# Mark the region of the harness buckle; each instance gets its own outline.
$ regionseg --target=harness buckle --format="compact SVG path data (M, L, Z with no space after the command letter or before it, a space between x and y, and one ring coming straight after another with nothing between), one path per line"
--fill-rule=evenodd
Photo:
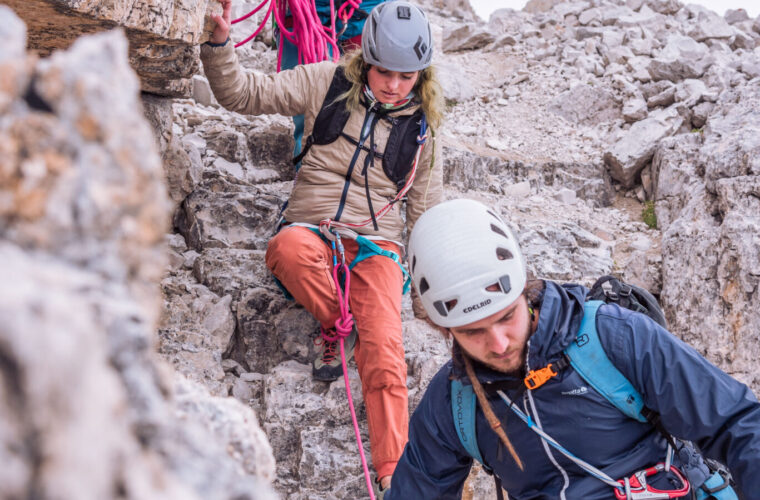
M690 491L690 484L684 475L675 467L671 465L670 470L681 483L680 488L673 490L659 490L647 484L647 477L655 475L661 472L665 471L665 463L659 463L654 466L636 472L629 478L617 480L621 487L614 489L615 496L617 500L663 500L679 498L686 496Z
M553 366L552 362L545 367L537 370L531 370L524 379L524 382L527 388L531 390L535 389L541 386L559 373Z

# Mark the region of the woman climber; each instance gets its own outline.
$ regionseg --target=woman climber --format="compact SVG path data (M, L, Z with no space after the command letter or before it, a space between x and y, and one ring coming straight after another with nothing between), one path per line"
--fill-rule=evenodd
M433 136L442 119L442 93L431 65L433 42L427 16L416 6L404 1L384 2L375 7L364 25L361 48L347 55L337 64L329 61L300 66L270 76L243 72L229 38L231 0L219 0L224 8L211 38L200 50L204 69L218 103L232 111L252 115L277 113L289 116L304 114L306 143L300 156L293 161L301 163L283 219L282 229L270 240L266 254L266 264L287 291L320 322L323 332L322 353L314 363L313 374L319 380L336 380L342 372L337 338L348 334L351 326L342 322L339 287L332 275L334 249L344 245L346 264L351 265L349 306L355 320L353 331L344 341L346 356L353 350L362 384L374 468L381 490L386 488L408 438L408 403L401 317L401 298L406 276L399 259L404 221L409 231L423 211L440 202L442 195L441 152ZM404 219L401 201L407 201ZM328 246L339 235L336 247Z

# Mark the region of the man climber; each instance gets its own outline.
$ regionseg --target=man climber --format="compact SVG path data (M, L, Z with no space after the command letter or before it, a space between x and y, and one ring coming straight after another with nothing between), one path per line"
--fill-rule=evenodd
M688 480L695 498L760 498L760 405L751 390L705 360L701 355L645 315L611 304L586 302L588 290L582 286L527 279L525 263L514 234L494 211L473 200L453 200L433 207L420 217L411 235L408 255L414 284L430 320L449 338L453 338L452 359L433 378L411 420L409 441L396 468L386 499L459 499L475 453L503 484L511 499L553 499L586 500L618 498L677 498L686 495ZM630 398L616 402L590 382L605 384L591 366L588 372L576 354L595 332L611 367L603 376L611 379L614 372L630 386ZM471 384L478 401L470 443L463 444L469 434L457 427L466 411L461 406L455 420L458 399ZM718 461L728 466L736 486L732 489L723 477L709 469L701 457ZM640 396L642 419L628 416L619 408Z

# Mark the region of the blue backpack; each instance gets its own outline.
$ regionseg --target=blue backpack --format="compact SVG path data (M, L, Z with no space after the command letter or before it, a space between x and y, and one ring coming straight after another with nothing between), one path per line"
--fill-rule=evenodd
M646 314L665 328L665 317L655 298L646 290L623 282L611 276L603 276L593 285L584 308L584 316L575 341L564 351L569 363L583 379L625 415L640 422L650 422L673 444L673 439L659 423L659 416L644 406L643 398L630 382L611 362L602 347L596 327L596 313L601 305L612 302L624 307ZM479 462L487 473L493 474L493 470L484 462L477 443L476 426L476 413L477 399L471 385L465 385L457 378L451 381L451 403L455 427L461 443L470 456ZM738 496L730 485L728 475L719 464L710 463L709 470L692 446L682 446L680 453L683 463L697 463L689 475L693 484L699 485L693 489L696 500L738 500ZM545 381L537 372L531 372L526 379L526 384L536 383L535 388ZM495 476L498 499L502 498L500 480Z

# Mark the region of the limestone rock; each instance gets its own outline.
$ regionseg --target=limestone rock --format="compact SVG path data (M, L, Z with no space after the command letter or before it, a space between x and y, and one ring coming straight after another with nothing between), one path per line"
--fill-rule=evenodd
M126 27L130 43L130 62L140 77L142 90L162 95L177 96L188 96L192 90L191 78L198 68L198 45L207 40L212 28L212 23L208 15L221 9L216 3L208 0L189 1L183 0L162 0L158 2L135 2L120 0L105 3L89 0L10 0L6 2L29 26L29 46L43 55L48 55L55 49L68 48L78 35L111 29L116 26Z
M127 63L127 39L118 31L81 38L65 51L37 61L23 53L23 30L18 30L19 21L6 7L0 7L0 24L7 38L0 65L27 73L3 81L0 92L7 107L0 120L0 159L3 233L0 254L4 279L0 284L0 339L7 391L0 391L0 448L7 451L0 477L2 496L15 499L27 496L91 499L119 497L126 499L167 498L226 500L231 497L266 500L275 498L269 485L274 473L272 454L251 410L234 402L211 399L206 389L176 376L156 355L155 346L160 304L157 285L165 271L169 205L156 138L142 115L137 78ZM231 317L215 309L201 326L220 343L232 330ZM181 238L169 238L172 253L185 248Z
M562 3L563 0L529 0L523 8L525 12L533 13L537 13L549 11L555 6Z
M693 112L691 120L692 124L696 128L701 128L706 124L707 120L715 105L709 102L703 102L693 108Z
M557 4L551 10L563 18L570 15L573 16L578 16L585 11L590 8L590 3L586 1L574 1L570 2L565 2Z
M651 159L660 140L673 134L681 126L683 119L675 109L669 108L651 113L649 118L636 123L614 144L604 153L604 160L610 172L611 176L626 187L630 188L636 183L638 174Z
M597 89L588 85L578 85L561 94L549 103L548 109L572 123L587 124L613 120L620 115L620 107L613 95L603 89Z
M27 62L25 50L26 44L26 25L7 7L0 4L0 36L4 41L4 49L0 54L0 74L4 75L0 86L0 115L5 114L16 96L22 93L27 84L30 76L26 69Z
M443 36L443 43L442 47L444 51L451 52L477 49L485 46L495 41L495 37L491 31L481 28L476 25L471 25L467 24L455 29L444 29Z
M585 26L590 24L595 21L601 21L601 13L600 9L596 8L592 8L586 10L579 15L578 20L580 24Z
M748 14L746 10L742 8L737 9L727 9L724 18L727 23L731 24L735 24L741 22L746 21L750 19Z
M23 104L13 123L5 121L2 127L4 137L2 158L4 177L0 183L7 193L0 208L0 216L13 239L23 245L54 252L73 263L86 263L109 276L134 276L130 286L142 289L140 296L150 303L157 297L153 284L159 280L164 268L163 251L151 244L162 241L168 225L167 211L169 207L162 180L163 173L151 131L141 114L137 79L124 58L127 42L123 35L110 33L77 41L69 52L59 52L39 62L30 88L47 112L37 112ZM97 149L88 146L93 142L103 145ZM132 133L122 133L126 126Z
M165 279L163 285L165 303L163 316L158 329L161 342L159 351L181 373L187 378L204 384L213 395L226 396L226 389L221 382L224 376L221 364L222 355L227 348L235 329L235 318L231 310L232 296L220 297L203 286L194 282L186 271L184 279Z
M705 85L701 80L687 79L677 85L676 88L675 98L677 102L683 103L687 106L692 107L696 105L708 91L707 87Z
M753 153L759 145L755 130L760 122L757 110L757 93L760 83L756 82L723 95L716 105L720 111L712 116L706 128L703 145L673 144L667 157L663 155L658 163L657 207L662 203L671 222L663 237L663 302L669 305L695 299L696 294L711 293L723 307L706 307L700 300L686 313L672 317L672 328L717 364L747 383L756 383L757 376L751 362L757 349L754 335L750 333L759 321L755 306L758 302L757 231L750 228L758 224L757 192L760 169ZM694 171L682 173L680 183L673 174L691 164L695 165ZM671 200L677 197L681 202L675 206ZM703 283L701 287L692 287L695 282Z
M629 122L633 122L645 119L648 114L648 109L647 102L641 97L636 97L625 102L623 108L622 114L624 119Z
M682 5L678 0L646 0L645 3L647 6L656 12L663 14L670 15L675 14L681 9Z
M192 248L199 251L210 248L264 249L278 219L280 209L286 198L281 194L276 194L264 188L237 188L226 181L218 182L226 189L220 197L220 192L206 187L200 187L191 193L183 203L183 221L180 228Z
M194 75L192 78L192 96L195 101L205 106L209 106L218 107L219 105L214 96L211 90L210 84L206 78L200 75Z
M709 39L725 39L730 38L733 34L733 30L726 20L714 13L710 13L700 12L697 18L695 28L689 32L689 36L700 42Z
M698 78L702 76L712 62L707 46L694 40L693 38L679 35L671 35L659 56L652 60L649 70L653 80L666 80L677 82L685 78Z
M671 84L667 86L660 92L651 96L647 101L648 108L665 107L669 106L675 102L676 97L677 87Z

